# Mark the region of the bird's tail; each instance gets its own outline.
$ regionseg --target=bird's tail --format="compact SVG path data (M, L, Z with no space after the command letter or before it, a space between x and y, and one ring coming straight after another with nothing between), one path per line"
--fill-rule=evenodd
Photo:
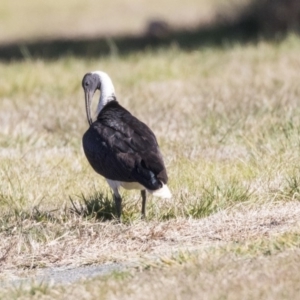
M172 197L172 195L167 185L162 183L162 187L160 189L154 190L146 190L154 196L162 198L166 198L168 199Z

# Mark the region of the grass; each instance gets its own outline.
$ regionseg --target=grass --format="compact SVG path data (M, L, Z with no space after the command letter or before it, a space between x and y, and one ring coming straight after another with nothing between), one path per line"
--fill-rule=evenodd
M123 272L115 272L100 279L92 279L79 284L75 284L53 288L48 284L42 283L24 287L17 287L3 294L3 299L70 299L79 295L87 299L97 299L100 294L102 299L117 299L121 297L127 299L137 298L142 299L156 299L160 297L167 299L183 299L187 297L191 299L198 299L200 293L204 299L256 299L260 298L269 299L287 299L298 296L299 290L298 284L299 278L299 234L290 233L272 238L265 239L263 243L256 240L251 242L235 243L229 243L226 247L208 248L199 252L181 252L175 255L167 257L160 257L156 263L144 261L142 267Z
M113 200L112 202L111 200L108 196L104 196L104 195L100 193L97 193L88 199L86 199L83 194L82 196L82 200L84 201L78 203L78 205L74 203L74 201L70 198L73 208L71 208L71 211L79 216L81 216L85 218L91 218L98 219L102 221L110 220L115 219L117 218L115 213L116 213Z
M138 262L141 268L63 287L40 284L11 288L0 288L0 298L63 298L77 298L96 299L100 292L104 299L124 298L151 299L197 298L201 294L204 299L295 298L298 292L299 272L299 224L300 156L299 61L300 37L291 34L280 42L259 41L255 44L225 44L221 47L205 47L191 51L183 50L175 44L171 47L132 53L127 55L95 58L76 58L70 55L51 61L27 58L22 61L0 62L0 239L0 280L29 277L44 267L75 266L109 262ZM81 138L87 128L81 79L86 72L97 69L105 70L112 76L119 102L151 127L157 136L167 166L173 198L170 202L149 197L146 222L140 220L141 199L138 192L123 191L124 209L122 224L115 222L115 212L111 194L105 181L90 168L82 150Z

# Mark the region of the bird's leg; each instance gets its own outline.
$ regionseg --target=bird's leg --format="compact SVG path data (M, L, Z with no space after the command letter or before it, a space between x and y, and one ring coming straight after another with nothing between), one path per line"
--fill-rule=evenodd
M122 199L118 192L116 192L118 193L114 192L114 198L115 204L117 215L118 220L120 221L122 210Z
M142 202L141 218L144 219L145 219L146 215L146 190L141 190Z

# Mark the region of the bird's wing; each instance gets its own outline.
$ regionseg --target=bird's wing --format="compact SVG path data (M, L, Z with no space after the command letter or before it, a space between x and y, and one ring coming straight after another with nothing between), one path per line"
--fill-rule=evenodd
M103 168L109 168L110 177L103 175L106 177L114 180L133 181L137 181L149 189L157 189L161 187L161 181L166 184L168 179L162 156L159 149L156 138L148 126L143 123L133 116L126 110L119 105L116 101L111 101L117 103L109 103L100 113L97 120L92 126L96 132L93 138L97 136L98 140L97 146L98 150L94 149L94 155L96 160L106 160L109 165L105 163Z

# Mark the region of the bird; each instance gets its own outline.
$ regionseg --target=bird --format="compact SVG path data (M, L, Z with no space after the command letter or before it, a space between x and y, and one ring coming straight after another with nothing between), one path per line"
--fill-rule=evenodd
M167 185L168 177L163 158L156 137L150 128L118 103L112 81L108 74L102 71L94 71L85 74L82 80L82 85L84 92L86 114L89 126L82 139L83 150L88 161L91 166L96 172L104 177L112 190L115 207L118 220L120 220L122 212L122 199L119 192L120 188L140 190L142 201L141 218L144 219L146 215L146 200L147 196L146 191L154 196L170 199L172 195ZM94 121L91 116L91 105L94 94L99 89L100 95L96 112L96 117Z

